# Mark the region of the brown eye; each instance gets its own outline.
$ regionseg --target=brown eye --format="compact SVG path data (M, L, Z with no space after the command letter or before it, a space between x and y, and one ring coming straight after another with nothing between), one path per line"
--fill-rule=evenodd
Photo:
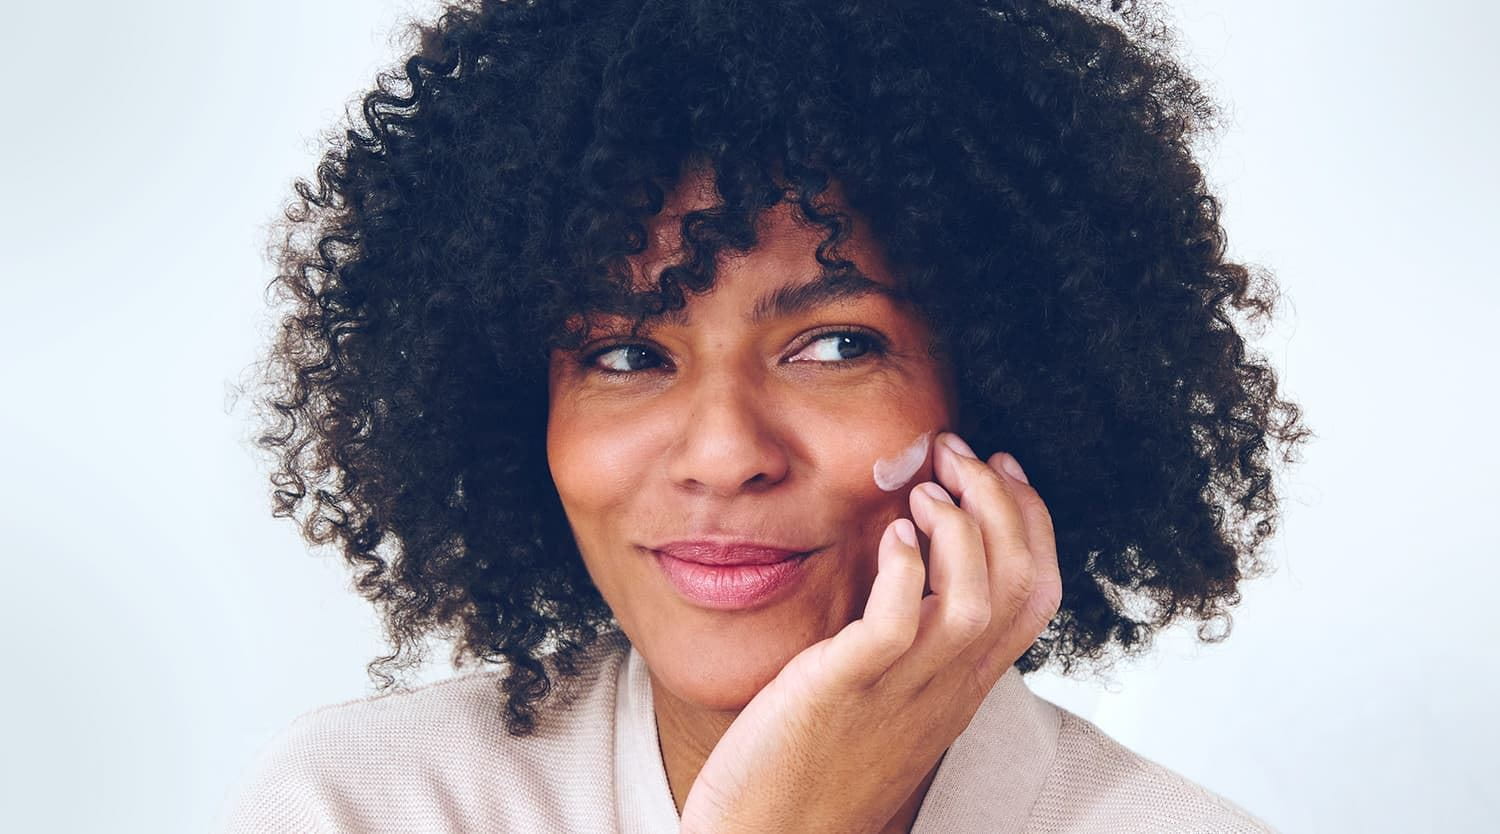
M645 370L656 365L640 365L656 355L653 352L639 344L621 344L604 347L589 354L582 362L587 365L605 373L626 374L636 371ZM612 357L611 361L614 367L601 367L597 361L602 357Z
M822 356L807 360L791 360L794 361L812 361L826 363L851 362L873 355L879 355L884 349L878 338L862 331L843 330L826 332L818 335L807 345L803 352L821 352Z

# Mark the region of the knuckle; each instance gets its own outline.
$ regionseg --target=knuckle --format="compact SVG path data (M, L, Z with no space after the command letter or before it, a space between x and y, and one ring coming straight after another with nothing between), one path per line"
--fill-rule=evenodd
M1017 527L1005 529L1000 539L1004 554L1011 559L1030 559L1030 547L1024 530Z
M1046 618L1049 622L1056 613L1060 610L1062 598L1062 588L1060 582L1053 581L1044 583L1036 595L1038 607L1046 613Z
M1042 598L1033 598L1026 608L1021 619L1031 631L1038 634L1043 633L1058 615L1058 604L1047 601Z
M995 470L976 461L970 461L975 465L971 471L973 478L965 484L965 488L971 490L980 490L988 499L993 499L1008 495L1007 487L1002 477Z
M1056 616L1060 608L1060 596L1048 593L1043 593L1031 598L1025 610L1025 618L1028 626L1037 633L1044 631Z
M992 616L992 609L986 600L980 599L975 601L954 604L950 612L950 620L953 630L964 637L971 639L979 635L989 626Z
M1020 499L1023 510L1038 523L1045 526L1047 530L1051 531L1053 526L1053 520L1049 509L1037 493L1030 491Z
M1037 589L1034 574L1030 571L1020 571L1005 584L1005 601L1010 610L1015 611L1031 603L1034 594Z

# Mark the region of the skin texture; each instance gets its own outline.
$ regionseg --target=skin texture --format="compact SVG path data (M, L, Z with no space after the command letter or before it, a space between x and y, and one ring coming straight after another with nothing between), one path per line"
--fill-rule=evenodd
M874 460L923 433L948 428L957 414L950 369L926 350L931 334L918 313L879 296L840 301L807 315L751 327L741 317L761 292L785 282L805 280L818 273L813 251L823 234L799 225L785 202L764 214L760 246L741 257L724 260L713 292L689 301L690 326L661 328L638 340L655 354L624 380L608 379L579 365L594 341L575 354L556 350L549 369L548 461L556 487L591 578L650 667L662 750L670 784L681 811L697 772L742 708L799 653L860 617L876 574L878 544L892 520L911 517L907 492L881 490L870 478ZM699 609L678 596L644 548L712 532L811 550L803 581L792 594L760 610L724 612ZM690 175L672 195L652 229L651 246L634 261L645 277L676 247L677 215L714 200L703 179ZM839 360L836 337L808 343L805 333L829 324L873 329L889 342L886 354ZM877 243L859 218L844 252L869 278L897 286ZM622 350L595 358L606 367L628 367ZM932 478L930 458L914 476ZM914 817L920 794L901 811Z

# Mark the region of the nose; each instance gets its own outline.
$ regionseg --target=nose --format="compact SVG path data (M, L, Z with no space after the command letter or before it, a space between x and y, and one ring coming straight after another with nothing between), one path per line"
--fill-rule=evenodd
M777 425L774 406L759 387L727 374L716 374L712 380L702 380L686 393L688 405L680 439L672 448L668 471L673 482L687 489L727 497L748 490L763 489L784 479L789 467L788 456Z

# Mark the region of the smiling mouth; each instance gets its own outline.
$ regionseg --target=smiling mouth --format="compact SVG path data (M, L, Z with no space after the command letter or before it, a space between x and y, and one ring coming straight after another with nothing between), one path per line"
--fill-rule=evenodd
M777 561L754 564L721 564L713 565L679 559L660 551L653 551L655 561L681 597L695 606L719 611L741 611L764 606L788 593L805 574L804 567L811 553L789 553Z

